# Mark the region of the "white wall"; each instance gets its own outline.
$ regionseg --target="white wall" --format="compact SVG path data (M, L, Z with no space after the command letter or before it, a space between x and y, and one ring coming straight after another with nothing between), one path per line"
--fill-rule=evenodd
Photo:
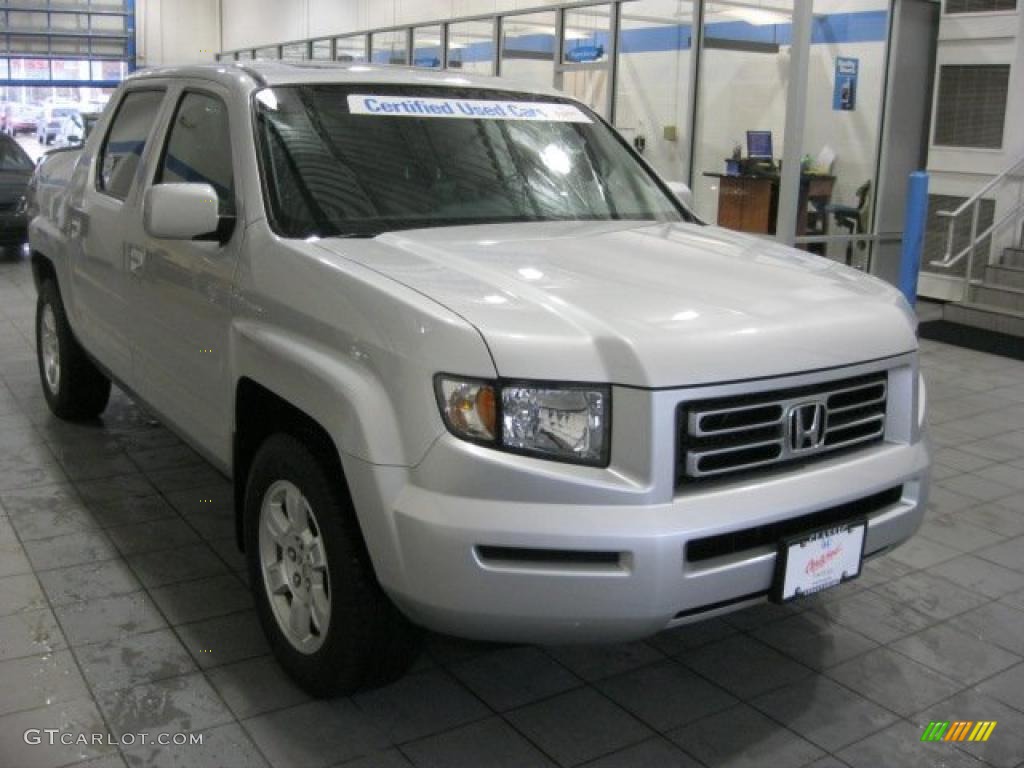
M137 0L136 7L137 56L139 67L213 62L220 47L218 0Z

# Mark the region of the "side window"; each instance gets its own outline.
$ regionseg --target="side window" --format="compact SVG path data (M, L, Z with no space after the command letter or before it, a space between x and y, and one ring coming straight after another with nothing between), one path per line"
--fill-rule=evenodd
M233 176L231 143L226 105L220 98L203 93L189 92L182 99L173 120L164 154L154 183L207 183L213 187L218 196L220 216L235 216L235 188Z
M164 91L136 91L126 94L118 108L111 127L104 141L99 160L98 188L102 191L122 201L127 197L146 146L146 142L164 96Z

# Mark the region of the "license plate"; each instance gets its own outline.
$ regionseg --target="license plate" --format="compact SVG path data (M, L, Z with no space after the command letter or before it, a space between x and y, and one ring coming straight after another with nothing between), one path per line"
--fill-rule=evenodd
M778 602L786 602L836 586L860 575L867 524L865 520L858 520L785 539L779 545L774 582L771 597Z

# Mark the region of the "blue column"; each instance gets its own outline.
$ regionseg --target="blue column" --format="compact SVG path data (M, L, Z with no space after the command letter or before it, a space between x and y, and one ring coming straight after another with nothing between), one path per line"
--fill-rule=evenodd
M928 193L929 177L926 172L918 171L910 174L907 194L898 286L912 306L916 303L916 292L922 254L928 207Z
M136 12L136 5L135 0L125 0L125 9L126 13L125 20L126 32L128 36L127 41L127 46L128 72L130 73L135 71L137 67Z

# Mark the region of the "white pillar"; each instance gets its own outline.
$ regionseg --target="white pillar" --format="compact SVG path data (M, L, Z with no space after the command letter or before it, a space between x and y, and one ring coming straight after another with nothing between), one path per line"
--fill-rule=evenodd
M785 121L783 162L780 186L776 239L792 246L796 233L797 216L806 214L798 209L803 139L806 111L809 58L813 19L813 0L794 0L790 65Z

